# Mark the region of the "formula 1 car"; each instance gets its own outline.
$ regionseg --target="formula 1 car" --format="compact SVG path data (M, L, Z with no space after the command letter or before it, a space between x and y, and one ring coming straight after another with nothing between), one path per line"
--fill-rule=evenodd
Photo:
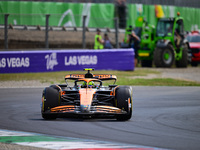
M85 69L88 72L85 74L74 74L66 75L65 78L66 84L50 85L52 86L47 87L43 90L42 99L41 114L44 119L55 119L58 117L65 115L69 115L86 116L91 118L97 116L111 116L116 119L121 121L125 121L130 119L132 115L132 88L127 86L121 86L115 85L117 78L115 75L103 74L93 74L89 71L95 70L89 68ZM113 85L103 86L103 80L114 80ZM73 80L73 86L69 86L68 81Z

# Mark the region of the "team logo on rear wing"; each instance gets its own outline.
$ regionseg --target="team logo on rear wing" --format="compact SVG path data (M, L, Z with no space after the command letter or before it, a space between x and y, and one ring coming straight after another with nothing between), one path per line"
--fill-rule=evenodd
M101 80L110 80L115 79L116 81L117 77L115 75L105 74L94 74L93 77Z
M95 74L94 73L93 78L103 80L115 80L118 78L114 75L106 74ZM85 78L85 75L83 74L69 74L71 75L67 75L66 74L65 79L77 80L75 79L81 79Z
M86 77L85 76L84 74L69 74L71 75L67 75L66 74L65 79L73 79L71 80L75 79L74 80L78 79L82 79Z

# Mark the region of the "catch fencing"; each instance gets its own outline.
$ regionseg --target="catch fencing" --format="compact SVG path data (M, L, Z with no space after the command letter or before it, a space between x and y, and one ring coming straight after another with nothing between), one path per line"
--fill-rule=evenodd
M139 15L143 15L146 19L148 23L155 26L156 24L155 9L155 5L134 4L130 3L126 3L125 7L126 15L120 18L121 11L118 10L118 15L116 14L117 8L121 8L112 3L74 3L56 2L32 1L34 2L26 1L0 1L0 29L4 29L4 44L5 49L8 49L8 42L9 40L7 34L9 29L23 29L32 30L30 29L44 30L45 38L45 44L44 48L49 48L49 36L48 31L54 30L67 31L65 30L79 31L83 32L81 37L82 41L82 48L86 48L85 43L86 36L85 32L90 31L96 31L96 28L100 28L106 32L115 32L115 48L118 48L118 38L119 40L118 32L124 32L124 28L120 27L126 27L130 25L135 26L135 21ZM170 6L164 5L163 4L162 8L165 17L175 17L178 11L184 19L184 27L186 31L199 30L200 22L199 17L200 19L200 10L195 8Z
M7 49L9 48L8 44L9 36L8 38L8 33L9 29L16 30L29 30L27 31L33 30L44 31L43 36L39 35L37 36L40 36L44 38L45 48L48 49L49 47L49 31L60 31L64 32L67 31L82 32L82 36L80 40L82 40L82 48L85 49L86 47L86 32L96 32L96 26L98 26L104 33L109 32L111 32L115 34L115 47L118 48L118 33L120 32L124 32L124 30L119 30L118 25L118 18L104 19L106 18L91 18L91 16L89 21L88 20L88 16L76 15L66 15L68 16L61 14L1 14L0 18L3 18L3 24L5 25L0 25L0 29L4 29L4 48ZM97 22L94 24L90 24L89 26L88 21ZM113 27L113 23L115 28L111 28L109 27ZM99 20L103 20L104 21L99 21Z

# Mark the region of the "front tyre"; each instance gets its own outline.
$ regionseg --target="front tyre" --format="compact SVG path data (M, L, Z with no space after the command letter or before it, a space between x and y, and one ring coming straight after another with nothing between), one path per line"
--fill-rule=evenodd
M122 87L118 87L116 90L115 101L116 99L116 107L122 109L123 111L127 111L126 112L125 114L121 114L116 116L117 120L121 121L125 121L129 120L132 116L132 89L129 87L124 86Z
M154 52L154 63L156 67L164 67L169 68L173 65L175 57L174 50L172 46L173 45L168 44L165 48L156 48Z
M188 47L185 43L183 50L182 51L182 58L180 60L176 61L176 67L181 68L186 68L188 64Z
M50 113L50 109L59 105L59 94L58 90L52 87L48 87L43 90L42 103L42 111L41 109L42 116L44 119L49 120L56 119L57 115L57 114L48 114L48 112Z

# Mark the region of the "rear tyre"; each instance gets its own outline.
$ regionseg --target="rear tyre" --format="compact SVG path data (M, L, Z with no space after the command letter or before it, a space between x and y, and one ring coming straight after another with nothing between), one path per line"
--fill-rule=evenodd
M175 57L174 50L172 46L173 45L168 44L165 48L156 48L154 52L154 63L156 67L164 67L169 68L173 65Z
M132 116L132 89L130 87L122 86L124 87L119 87L116 89L116 93L115 97L116 101L116 107L122 109L123 111L127 111L125 112L127 113L118 115L116 117L118 121L125 121L129 120Z
M152 67L152 60L141 60L141 66L144 67Z
M52 85L49 87L56 89L58 91L60 91L61 87L60 89L60 86L56 85Z
M43 94L42 108L41 113L42 111L42 117L47 120L49 120L56 119L57 115L58 114L45 114L51 111L50 110L50 109L59 105L59 94L58 90L52 87L48 87L44 89Z
M178 61L176 61L176 67L181 68L186 68L188 64L188 47L185 43L183 50L182 51L182 58Z

